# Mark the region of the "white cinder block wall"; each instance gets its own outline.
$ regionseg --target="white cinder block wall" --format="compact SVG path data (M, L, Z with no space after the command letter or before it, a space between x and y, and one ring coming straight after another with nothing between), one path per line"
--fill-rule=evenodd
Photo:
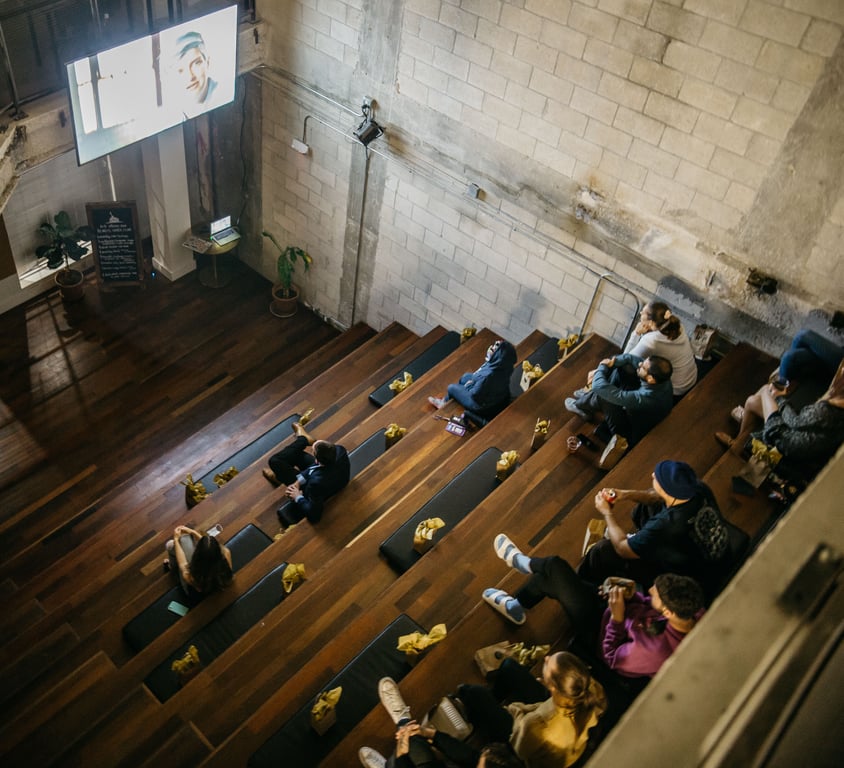
M363 147L344 137L361 119L312 94L312 88L355 110L365 95L377 100L376 117L388 133L372 145L365 198L366 224L357 268L359 288L354 318L381 327L394 318L421 332L433 326L487 325L516 341L534 327L559 334L579 327L599 272L607 270L643 298L659 292L692 321L714 320L724 328L734 313L739 337L748 318L790 336L813 307L830 310L844 307L844 271L840 267L844 201L842 94L844 3L825 0L442 0L311 0L260 5L272 35L270 73L264 76L262 193L265 219L281 238L307 246L317 261L309 277L299 277L307 301L330 316L349 322L350 307L341 298L344 281L355 280ZM634 302L616 288L605 289L588 327L616 338L626 330ZM744 283L751 266L779 279L778 295L760 297ZM289 149L309 113L308 157ZM470 181L484 190L477 202L462 194Z

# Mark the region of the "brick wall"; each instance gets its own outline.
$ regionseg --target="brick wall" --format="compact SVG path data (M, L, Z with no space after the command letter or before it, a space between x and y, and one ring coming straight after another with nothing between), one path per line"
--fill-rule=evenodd
M582 320L583 294L591 294L594 277L583 268L608 269L644 296L660 291L667 278L678 277L689 290L688 319L699 319L716 302L789 335L813 305L834 309L844 304L844 279L829 279L841 248L843 131L818 105L840 66L844 4L822 0L522 0L408 0L387 5L402 24L387 37L367 38L388 10L374 1L317 0L261 9L272 30L274 62L353 108L364 94L375 97L388 135L376 143L389 158L378 228L366 242L375 261L367 306L357 314L380 326L394 317L420 330L439 322L453 328L471 318L516 338L537 325L559 333ZM265 197L281 198L286 214L273 202L269 215L298 235L343 251L343 183L327 182L305 167L316 162L336 181L349 167L339 155L329 163L315 151L309 159L278 152L278 166L264 173ZM781 279L780 294L763 300L749 294L743 278L753 265ZM608 295L594 323L607 333L618 332L621 320ZM366 53L372 46L393 55L387 73L369 72ZM276 140L286 106L275 105L264 112L266 138ZM810 153L822 153L830 170L822 185L813 176ZM336 316L338 289L328 286L318 298L325 312ZM479 204L462 197L460 183L475 180L485 191ZM780 234L800 228L800 253L791 242L779 251ZM328 153L359 151L338 136ZM804 202L792 211L782 204L785 192ZM337 111L337 128L348 129L356 120ZM324 186L323 217L310 215ZM319 180L308 188L298 176ZM329 284L343 275L320 275ZM410 173L414 163L429 172Z

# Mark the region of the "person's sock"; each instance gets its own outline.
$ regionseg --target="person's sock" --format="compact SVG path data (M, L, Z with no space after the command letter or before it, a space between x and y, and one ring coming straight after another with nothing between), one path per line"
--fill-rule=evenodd
M489 588L483 591L483 600L488 603L491 607L513 623L519 625L523 624L526 619L524 608L518 600L502 590L493 588Z
M494 548L498 557L505 561L510 567L524 574L528 575L532 573L530 565L530 558L521 551L509 538L506 534L501 533L497 535L494 541Z

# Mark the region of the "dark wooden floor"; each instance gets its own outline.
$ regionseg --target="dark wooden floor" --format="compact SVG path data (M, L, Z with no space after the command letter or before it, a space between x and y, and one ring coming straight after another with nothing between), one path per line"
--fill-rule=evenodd
M0 394L0 596L0 755L6 765L245 765L250 755L352 659L397 613L406 612L425 627L445 621L451 637L417 665L402 688L415 711L422 712L457 683L477 677L469 649L505 638L551 643L566 630L559 605L546 606L516 630L480 602L482 588L513 581L489 544L496 530L507 530L530 552L556 552L576 562L596 490L602 486L636 487L662 457L686 459L716 488L725 514L752 533L771 511L763 494L751 499L731 494L729 481L740 461L712 440L680 441L676 436L728 428L728 408L750 384L764 381L772 361L748 347L736 348L609 475L597 470L597 454L565 450L566 437L587 425L564 410L561 393L573 390L611 346L599 337L589 338L484 429L457 440L434 419L427 399L474 365L495 336L484 328L381 409L372 408L367 393L396 374L446 330L436 327L421 339L395 323L377 334L363 325L340 334L303 310L290 322L269 315L268 282L244 269L230 286L216 291L199 286L195 276L119 294L99 294L93 285L83 306L66 307L52 294L1 317ZM131 655L122 638L122 626L167 589L173 576L160 571L161 551L174 524L221 522L232 533L250 522L272 534L280 495L260 474L265 458L242 468L241 475L188 513L179 481L189 470L200 475L288 415L314 407L313 435L354 448L392 422L409 427L405 438L352 480L317 526L296 526L239 570L233 587L206 600L139 653ZM523 465L413 568L399 576L378 555L378 544L484 449L518 449ZM281 562L307 562L308 580L166 702L158 702L143 682L153 668ZM385 711L376 706L321 764L351 766L362 741L387 750L392 741ZM553 433L541 451L529 451L536 417L551 418ZM517 345L521 360L548 337L536 331Z
M27 571L12 567L23 551L85 510L91 513L97 499L117 485L134 482L139 505L156 486L142 481L160 455L178 463L172 452L243 399L296 366L339 333L304 308L291 320L279 320L269 313L270 282L240 264L235 279L225 288L212 289L201 286L195 272L173 283L160 279L149 281L146 287L100 292L89 275L85 301L65 306L53 291L0 316L0 558L6 579L27 580ZM195 456L181 456L185 473L191 469ZM323 369L337 361L325 358Z

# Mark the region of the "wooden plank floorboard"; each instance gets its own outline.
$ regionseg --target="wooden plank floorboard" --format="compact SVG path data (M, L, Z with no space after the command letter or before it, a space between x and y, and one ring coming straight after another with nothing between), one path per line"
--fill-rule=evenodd
M103 621L116 615L125 617L126 611L114 608L120 604L127 605L130 612L129 617L139 610L132 598L131 581L135 578L131 563L127 562L124 573L104 581L101 574L87 585L83 592L74 591L65 603L63 611L55 612L51 618L53 623L60 621L70 610L75 613L72 620L82 636L86 636ZM389 366L390 362L408 355L415 356L412 334L398 326L384 333L380 341L373 339L354 353L355 364L362 369L369 368L370 380L380 369L375 364L379 361L383 362L382 368ZM309 388L322 393L317 399L317 405L320 398L324 401L333 396L333 390L322 379L317 379L294 396L306 396ZM155 543L147 547L150 553L147 557L153 557L155 565L159 562L163 539L159 536ZM269 419L256 413L254 417L274 422L287 413L284 403L275 407L277 414ZM127 520L127 524L138 525L144 515L143 508L133 513ZM157 580L153 591L164 592L168 576ZM338 383L336 374L330 370L322 377L330 381L334 378L333 387L342 387L342 383ZM176 489L175 500L177 510L184 510L181 490ZM141 534L140 543L147 544L158 531L153 531ZM20 652L24 648L28 638L22 637L11 653ZM262 479L258 485L261 495L266 496L271 490ZM127 535L126 530L122 534L106 541L116 540L126 545ZM80 554L81 561L88 563L93 555L90 551ZM44 622L31 629L30 635L44 630ZM352 382L356 373L354 364L346 374ZM210 498L199 510L206 509L213 516ZM123 624L117 624L113 635L119 645L119 628ZM82 601L83 593L92 600L89 604ZM372 413L372 407L366 402L366 413ZM150 602L152 598L142 596L141 600ZM163 535L167 536L172 526L168 526ZM160 573L160 568L153 566L155 574ZM120 553L123 560L127 559L127 553ZM111 652L119 652L114 647ZM156 554L151 554L153 547ZM130 545L127 552L132 550Z
M278 545L273 545L271 553L260 556L243 570L243 579L238 575L236 591L228 590L232 594L215 596L206 601L188 615L196 620L190 623L183 620L127 664L102 685L98 693L108 700L107 690L122 690L133 680L140 680L167 654L169 649L189 636L191 624L201 626L204 617L209 618L221 609L218 599L223 600L230 599L272 567L266 560L271 557L272 565L287 557L284 552L279 553ZM228 487L222 489L195 509L211 512L211 505L216 506L221 513L212 515L214 519L225 517L226 495L237 496L240 501L235 507L248 506L243 504L244 493L253 493L259 497L266 496L266 483L260 475L260 467L252 467L237 486L232 486L231 494L227 494ZM493 336L489 338L480 337L462 351L462 356L467 360L475 360L479 357L478 350L484 349ZM452 380L456 371L462 372L468 364L459 356L452 364L453 370L444 369L440 374L445 381ZM381 411L396 412L404 407L402 397L397 397ZM430 407L424 413L426 424L430 419ZM423 392L417 394L417 399L425 396ZM231 509L232 513L239 513L237 509ZM341 537L340 546L346 539ZM174 706L167 702L164 707ZM342 522L345 518L337 518Z

